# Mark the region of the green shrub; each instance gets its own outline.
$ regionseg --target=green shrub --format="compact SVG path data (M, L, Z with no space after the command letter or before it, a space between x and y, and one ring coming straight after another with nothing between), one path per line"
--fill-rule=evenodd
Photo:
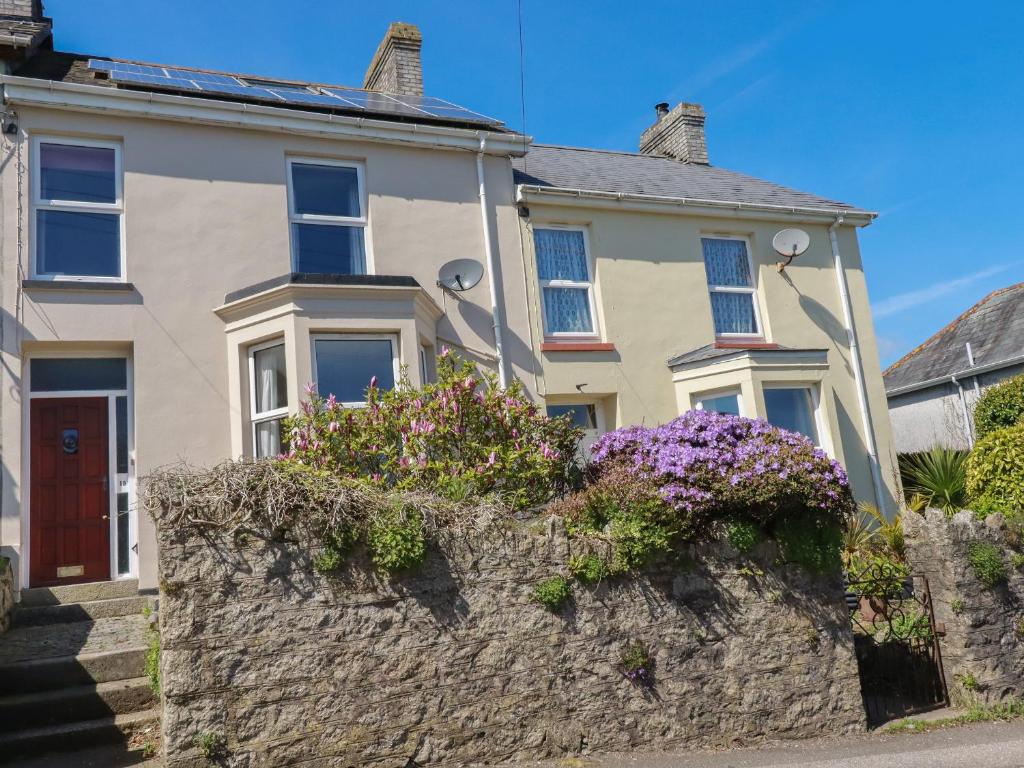
M633 642L624 648L621 655L621 665L623 673L631 682L646 686L653 685L654 660L647 646L640 642Z
M159 697L161 692L161 680L160 669L161 649L160 636L158 632L151 629L149 633L148 645L144 661L144 671L150 682L150 686L154 695Z
M587 554L571 557L568 564L568 569L571 575L583 584L597 584L609 577L609 567L606 561L598 555L592 554Z
M905 581L910 577L910 568L905 562L895 559L882 551L863 555L859 554L849 559L848 572L851 581L856 583L856 591L862 595L892 598L900 597L904 592Z
M968 560L977 579L986 587L990 589L1007 579L1007 569L1000 548L992 543L976 541L970 544L968 548Z
M999 511L1011 518L1024 517L1024 423L1017 426L995 430L977 441L968 461L967 470L967 489L973 500L977 499L982 507L990 511Z
M1012 567L1016 570L1024 570L1024 553L1011 553L1011 563Z
M966 604L964 599L959 597L953 599L950 603L950 610L955 615L962 615L966 608Z
M811 573L822 574L839 571L841 567L842 530L839 523L828 518L816 518L808 516L785 518L774 525L771 532L778 543L784 561L798 564Z
M969 671L959 675L959 681L962 688L966 691L971 692L975 692L980 690L982 686L974 674Z
M750 521L736 520L728 523L726 527L727 538L732 547L741 554L747 554L754 548L760 536L760 527Z
M210 732L203 732L195 736L193 742L197 749L204 758L211 761L220 759L226 757L228 752L225 738L222 735Z
M415 389L404 376L394 389L383 391L369 381L364 408L346 408L332 396L323 398L310 388L300 413L286 421L285 434L288 445L287 460L332 472L338 476L364 480L386 489L424 490L458 500L495 494L517 509L546 502L566 488L577 474L576 449L582 432L565 417L551 420L527 397L518 380L502 391L492 373L479 371L469 362L458 363L447 350L437 359L437 381Z
M968 501L967 488L967 470L968 452L939 447L935 447L929 451L918 453L902 454L898 457L898 461L905 491L908 497L920 496L927 500L925 505L941 509L949 516L965 507Z
M389 514L382 514L372 521L367 532L367 542L373 562L379 570L392 574L413 569L420 566L424 561L426 553L426 541L422 516L419 512L395 504Z
M343 527L334 530L325 535L322 550L313 560L314 571L324 575L338 571L343 565L345 560L358 541L358 533L351 528Z
M534 601L539 603L551 611L556 611L560 608L570 599L572 592L572 587L569 581L561 575L556 575L538 583L534 588L532 597Z
M978 437L982 438L994 431L1024 423L1024 373L993 386L985 390L975 406L974 415L975 430Z

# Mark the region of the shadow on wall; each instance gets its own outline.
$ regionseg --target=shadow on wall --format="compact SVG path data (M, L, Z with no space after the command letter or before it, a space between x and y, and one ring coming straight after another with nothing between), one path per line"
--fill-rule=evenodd
M840 433L840 441L843 446L847 472L855 486L855 497L858 502L876 503L874 495L872 474L867 449L859 433L859 429L840 399L833 390L832 395ZM880 483L882 487L884 510L888 515L894 515L899 508L899 504L887 482L887 478L881 476ZM863 459L856 468L849 467L851 456Z

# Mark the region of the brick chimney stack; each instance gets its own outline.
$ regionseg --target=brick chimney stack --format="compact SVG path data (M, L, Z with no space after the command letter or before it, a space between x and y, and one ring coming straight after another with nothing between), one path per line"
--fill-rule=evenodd
M423 96L423 87L421 58L422 34L416 25L393 21L389 26L386 34L375 53L364 78L363 88L390 93L419 96Z
M642 133L640 141L640 153L671 158L686 163L709 165L705 134L705 112L700 104L680 103L670 110L667 103L659 103L655 108L657 117L656 122Z

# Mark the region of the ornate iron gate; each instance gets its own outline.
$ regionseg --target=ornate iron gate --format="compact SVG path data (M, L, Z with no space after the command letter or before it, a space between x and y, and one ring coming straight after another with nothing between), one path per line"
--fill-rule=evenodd
M943 706L948 700L939 644L940 629L935 622L928 582L924 576L912 575L886 565L871 568L850 580L847 597L852 616L856 652L863 699L869 722L874 724Z

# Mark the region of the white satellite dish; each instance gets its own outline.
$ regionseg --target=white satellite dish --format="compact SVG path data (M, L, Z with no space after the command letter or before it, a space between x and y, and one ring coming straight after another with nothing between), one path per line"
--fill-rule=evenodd
M473 259L464 258L451 261L442 266L439 272L437 284L442 287L455 292L461 292L471 289L479 283L484 273L484 267L480 262Z
M790 228L779 231L773 238L772 243L774 250L787 260L783 263L779 262L777 266L780 272L791 263L793 259L805 252L810 245L810 237L806 231L796 228Z

